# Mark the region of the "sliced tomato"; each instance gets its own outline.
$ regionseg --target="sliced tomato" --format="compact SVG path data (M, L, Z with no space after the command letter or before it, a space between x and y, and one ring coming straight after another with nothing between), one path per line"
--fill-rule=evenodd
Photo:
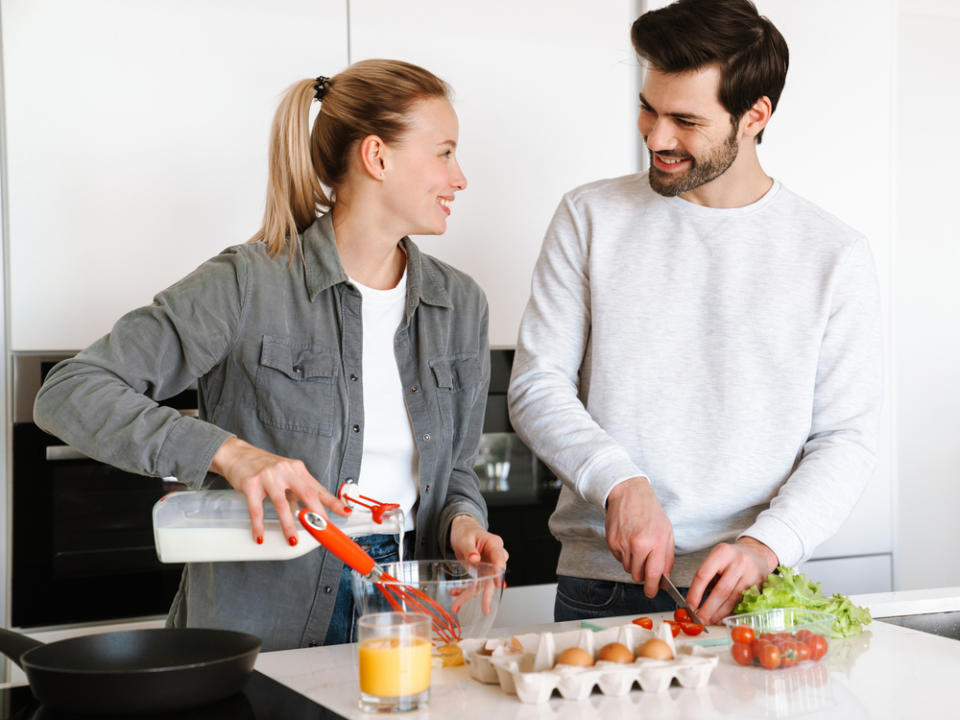
M674 621L679 622L688 622L691 620L688 611L684 608L677 608L674 612Z
M631 623L636 624L646 629L652 629L653 625L653 620L648 617L644 616L636 618Z
M695 636L700 634L703 630L704 626L700 624L692 622L680 622L680 626L684 634L690 636Z
M676 622L677 621L664 620L665 623L669 625L671 629L672 635L675 638L680 634L681 630L680 623Z

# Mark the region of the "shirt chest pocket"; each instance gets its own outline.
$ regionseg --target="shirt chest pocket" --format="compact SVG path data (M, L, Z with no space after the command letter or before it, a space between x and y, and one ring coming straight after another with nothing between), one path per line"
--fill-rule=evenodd
M289 431L318 435L331 436L335 417L336 384L339 371L339 357L314 345L294 343L287 339L264 336L256 379L257 417L265 425Z
M456 441L466 432L472 410L475 403L481 380L481 366L477 354L467 357L434 359L429 364L436 383L438 402L444 427Z

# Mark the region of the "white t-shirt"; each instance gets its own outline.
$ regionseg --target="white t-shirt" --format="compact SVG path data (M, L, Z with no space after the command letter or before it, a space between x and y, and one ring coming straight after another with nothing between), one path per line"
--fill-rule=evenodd
M407 280L405 271L397 287L386 290L373 289L349 279L362 295L362 377L365 432L358 485L362 494L382 502L396 502L404 512L406 531L415 528L413 508L418 498L418 456L411 424L403 398L403 389L394 352L394 338L403 317Z

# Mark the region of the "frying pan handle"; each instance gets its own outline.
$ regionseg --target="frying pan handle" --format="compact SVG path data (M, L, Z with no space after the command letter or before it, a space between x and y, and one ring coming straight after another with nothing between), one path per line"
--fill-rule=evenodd
M5 629L0 629L0 652L15 662L18 666L22 667L20 660L23 655L30 650L45 644L21 634Z
M298 516L303 527L322 545L330 552L354 570L365 576L375 569L375 560L367 553L352 539L336 526L315 513L305 509L301 509Z

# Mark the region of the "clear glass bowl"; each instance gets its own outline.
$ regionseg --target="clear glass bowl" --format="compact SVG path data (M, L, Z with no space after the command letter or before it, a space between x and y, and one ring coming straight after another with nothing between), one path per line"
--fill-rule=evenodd
M467 565L451 560L416 560L391 563L382 566L386 573L396 578L397 582L380 581L379 586L363 578L357 572L352 573L352 591L360 614L393 611L399 609L422 612L421 600L415 597L413 602L406 602L405 598L411 595L406 588L416 588L453 617L458 639L486 637L494 621L502 595L504 569L485 562ZM450 643L450 633L440 634L434 629L434 647ZM388 594L395 598L398 608L391 605Z

